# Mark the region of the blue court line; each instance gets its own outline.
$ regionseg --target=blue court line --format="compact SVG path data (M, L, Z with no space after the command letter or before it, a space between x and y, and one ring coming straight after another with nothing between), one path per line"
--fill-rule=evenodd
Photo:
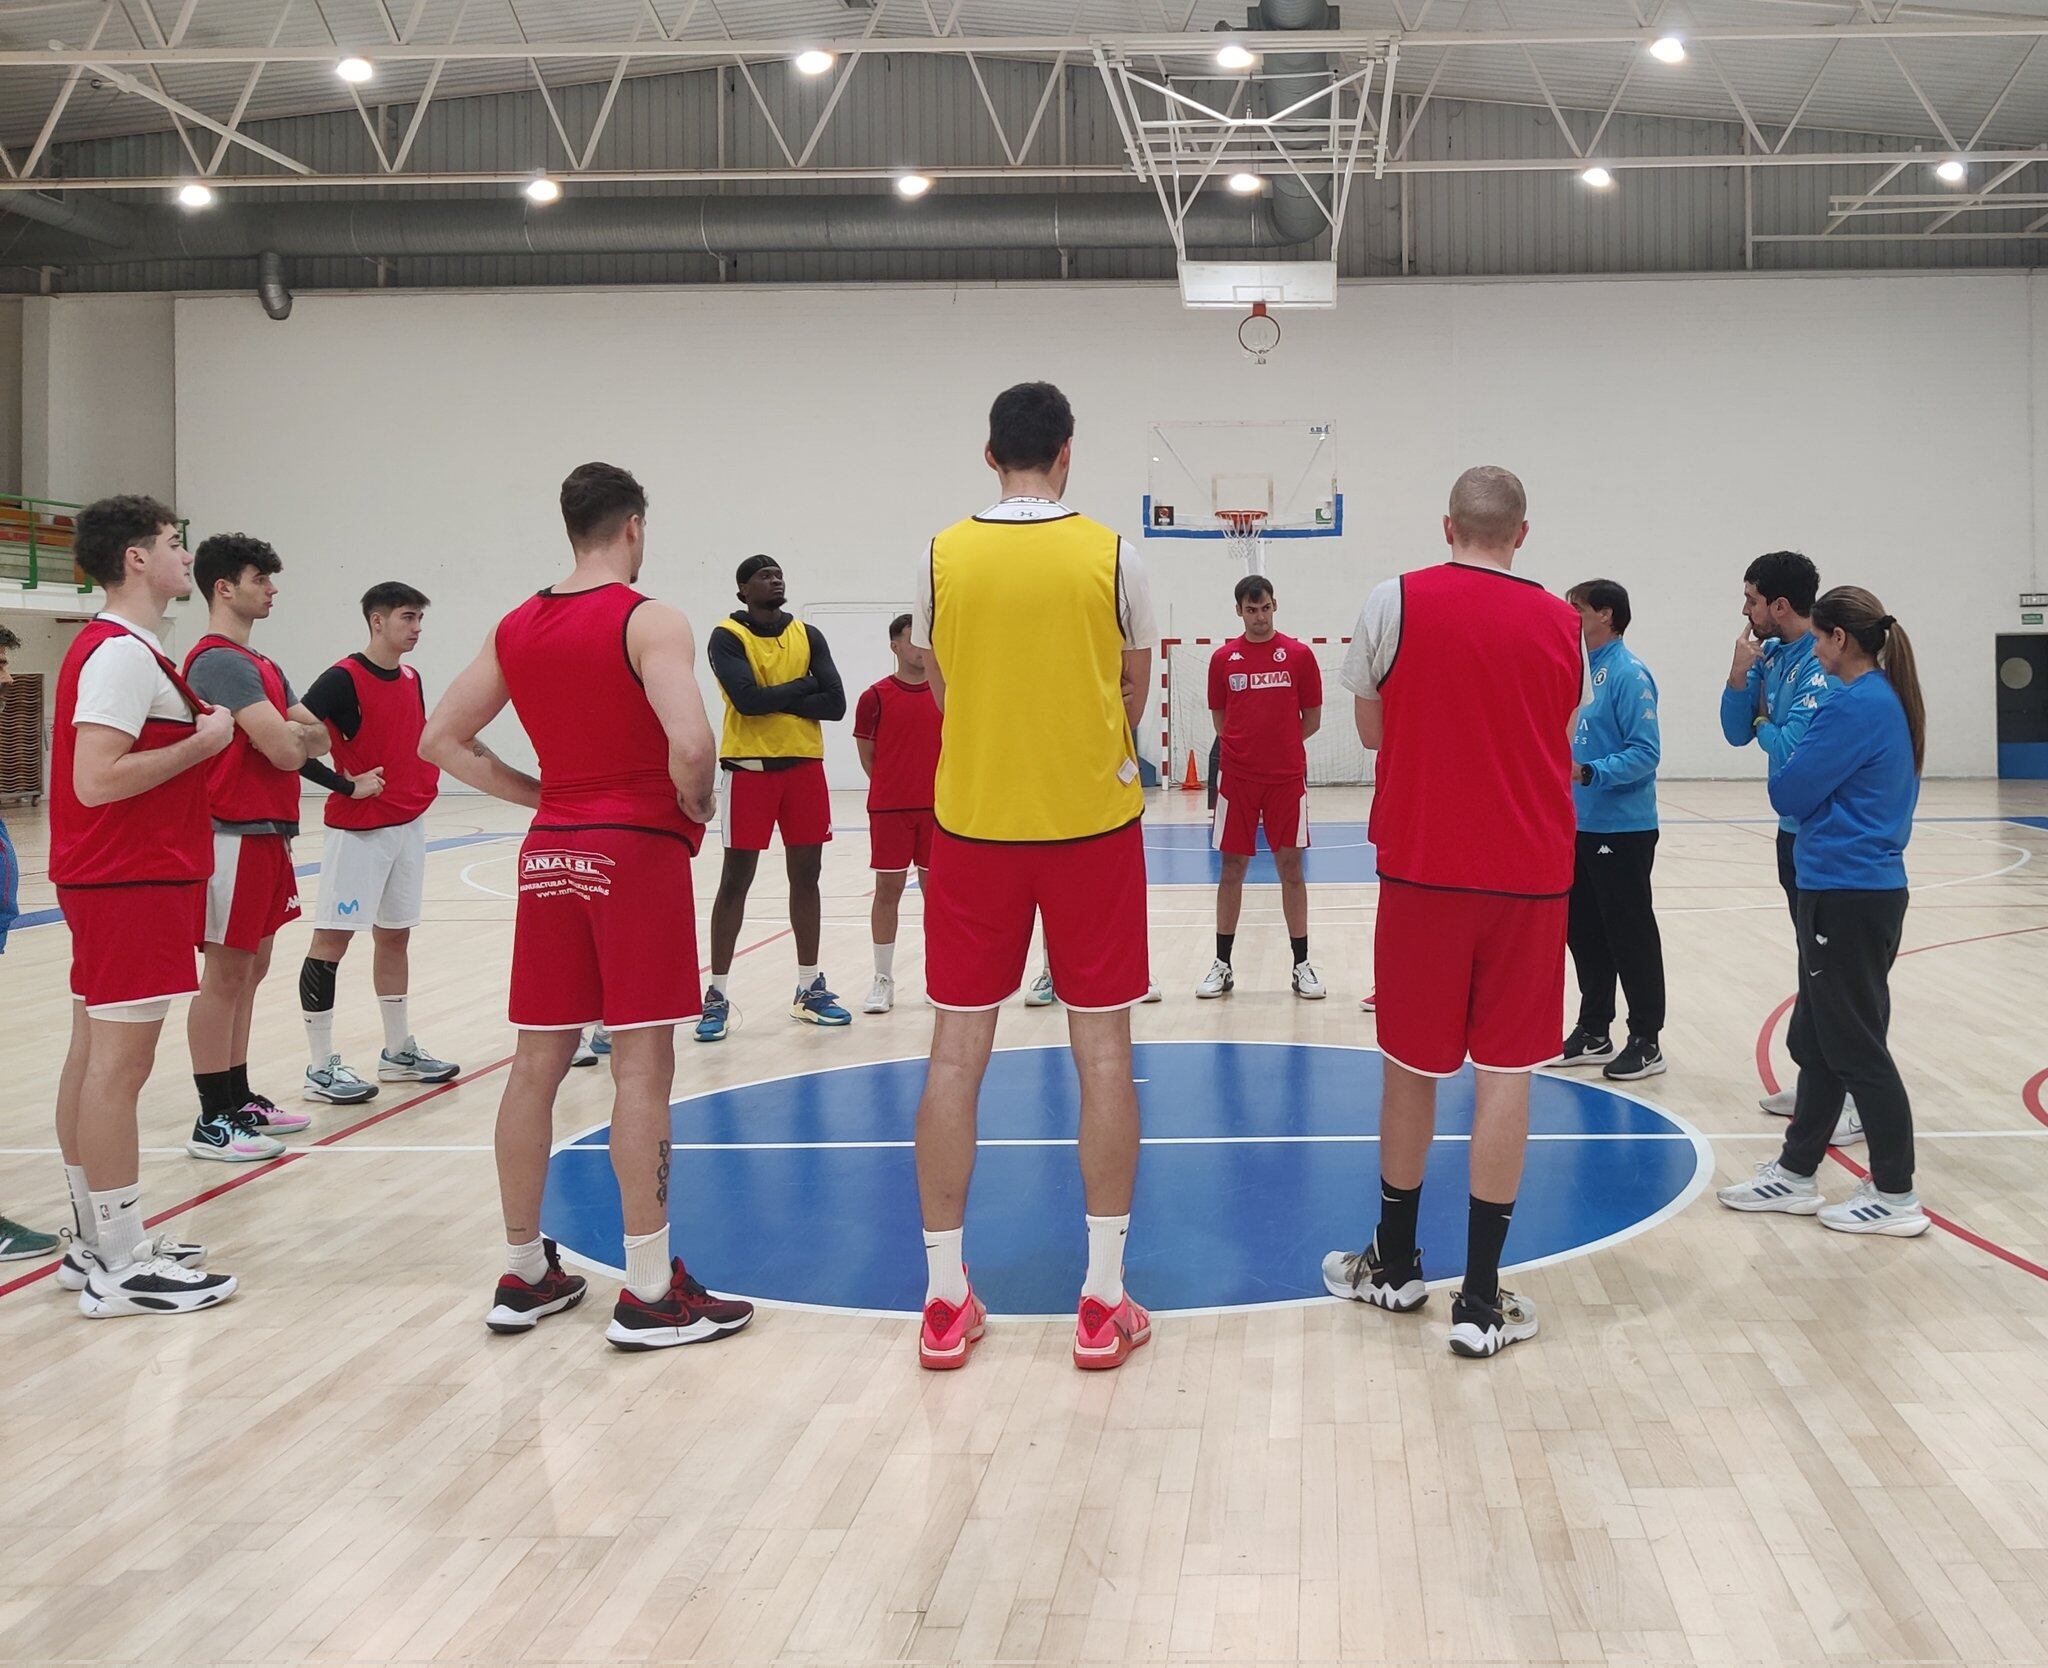
M524 837L521 833L478 833L428 841L426 849L430 854L477 844ZM60 908L52 907L24 914L17 919L12 930L17 931L56 924L63 919ZM316 875L322 866L317 862L295 865L294 874L301 878Z

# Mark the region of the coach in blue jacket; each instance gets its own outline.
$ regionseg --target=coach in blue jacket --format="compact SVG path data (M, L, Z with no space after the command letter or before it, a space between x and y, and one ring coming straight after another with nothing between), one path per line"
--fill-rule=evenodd
M1573 738L1574 790L1578 826L1575 876L1569 904L1568 942L1580 991L1579 1018L1563 1052L1563 1065L1600 1065L1609 1079L1633 1080L1661 1074L1667 1066L1658 1040L1664 1025L1666 997L1660 934L1654 912L1651 877L1658 834L1655 777L1661 754L1656 683L1645 665L1622 641L1632 618L1628 592L1617 582L1596 578L1566 592L1583 619L1592 695L1577 717ZM1628 1002L1628 1044L1617 1053L1609 1032L1616 1013L1616 978Z

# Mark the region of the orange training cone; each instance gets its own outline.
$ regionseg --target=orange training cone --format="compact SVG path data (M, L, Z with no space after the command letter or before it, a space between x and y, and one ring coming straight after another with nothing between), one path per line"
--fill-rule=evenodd
M1200 791L1202 785L1198 773L1195 753L1191 748L1188 753L1186 769L1180 787L1187 791Z

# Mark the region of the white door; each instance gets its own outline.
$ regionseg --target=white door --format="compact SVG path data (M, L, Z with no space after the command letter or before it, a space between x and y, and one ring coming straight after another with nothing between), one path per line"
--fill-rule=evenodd
M845 721L824 725L825 763L829 786L834 789L865 789L866 780L852 736L852 717L861 692L893 671L895 662L889 648L888 631L891 620L911 610L909 603L820 603L802 609L801 619L817 628L825 638L844 685L848 712Z

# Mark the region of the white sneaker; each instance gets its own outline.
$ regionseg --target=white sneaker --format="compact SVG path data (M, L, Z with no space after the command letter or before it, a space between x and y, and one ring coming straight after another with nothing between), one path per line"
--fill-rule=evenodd
M1820 1208L1818 1215L1822 1226L1845 1233L1915 1238L1933 1225L1914 1194L1905 1195L1903 1201L1887 1198L1879 1193L1871 1180L1865 1178L1847 1200Z
M1043 970L1027 991L1024 1000L1027 1007L1042 1007L1054 1004L1057 999L1053 986L1050 968Z
M580 1031L570 1061L570 1067L575 1068L588 1067L596 1064L599 1057L591 1042L590 1033Z
M1821 1211L1824 1201L1813 1177L1801 1178L1783 1169L1776 1159L1758 1165L1752 1179L1722 1187L1716 1193L1717 1200L1730 1209L1747 1212L1775 1212L1809 1217Z
M894 998L894 983L892 975L877 974L863 1005L863 1012L867 1014L885 1014L893 1008Z
M116 1271L109 1271L94 1251L86 1252L87 1281L79 1294L80 1313L90 1318L136 1315L185 1313L212 1307L233 1296L237 1285L234 1276L190 1268L160 1254L135 1261ZM148 1241L141 1250L155 1249Z
M383 1081L441 1084L450 1081L460 1074L460 1065L435 1058L418 1046L416 1038L408 1035L400 1051L380 1050L378 1077Z
M1161 987L1155 980L1148 984L1147 992L1141 1000L1147 1004L1155 1004L1163 1001L1163 993Z
M1230 964L1217 958L1205 976L1193 990L1197 999L1215 999L1228 994L1234 987L1234 973Z
M1796 1082L1759 1100L1760 1109L1767 1114L1789 1118L1793 1115L1796 1105Z
M176 1241L166 1234L144 1242L137 1252L137 1262L163 1257L188 1268L203 1268L207 1253L203 1245ZM57 1272L57 1282L62 1289L75 1292L86 1288L90 1268L88 1248L74 1236L66 1233L67 1246Z
M1491 1357L1513 1344L1532 1338L1539 1332L1536 1311L1531 1301L1501 1286L1493 1305L1471 1302L1461 1290L1453 1299L1453 1323L1448 1336L1449 1349L1456 1355L1473 1358Z
M343 1105L359 1104L375 1098L379 1092L376 1085L360 1077L354 1070L343 1063L338 1053L329 1055L324 1065L306 1069L301 1099Z
M1837 1147L1863 1142L1866 1138L1861 1113L1856 1107L1852 1097L1848 1097L1830 1143Z
M250 1120L238 1110L232 1113L203 1113L196 1122L186 1145L187 1153L194 1158L234 1163L265 1162L283 1155L288 1150L283 1142L255 1128Z
M1304 961L1295 965L1292 972L1292 988L1297 997L1307 1000L1323 1000L1328 992L1310 962Z

